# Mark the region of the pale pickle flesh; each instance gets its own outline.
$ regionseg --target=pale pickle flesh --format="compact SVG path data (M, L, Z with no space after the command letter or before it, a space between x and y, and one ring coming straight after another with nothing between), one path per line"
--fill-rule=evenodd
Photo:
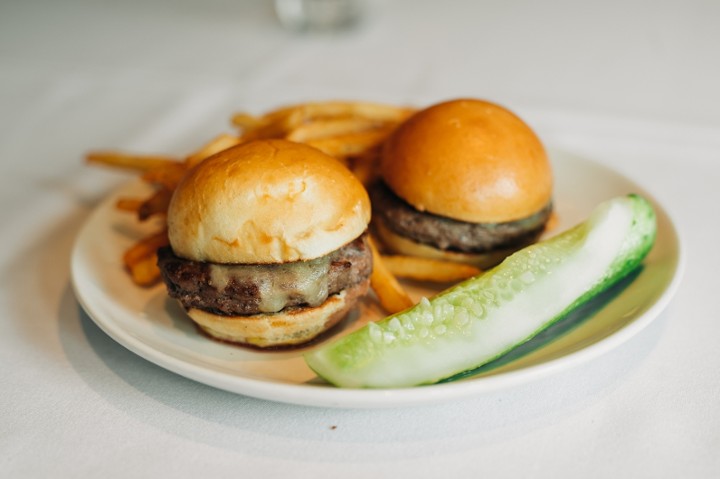
M349 335L305 354L306 363L325 380L342 387L391 388L433 383L485 364L526 341L561 318L571 310L595 296L633 271L647 255L654 241L656 228L654 211L646 200L635 194L606 201L596 208L588 220L561 234L515 253L494 269L457 285L405 311L368 325Z

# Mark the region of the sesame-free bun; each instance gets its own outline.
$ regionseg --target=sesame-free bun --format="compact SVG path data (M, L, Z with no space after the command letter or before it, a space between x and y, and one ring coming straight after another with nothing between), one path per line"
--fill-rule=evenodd
M259 140L242 144L223 151L205 160L188 173L174 193L169 207L167 220L170 243L176 255L190 260L222 263L279 263L312 259L325 255L354 240L366 230L371 214L369 198L361 183L340 162L312 147L284 140Z
M300 345L311 340L339 323L353 307L358 299L366 293L369 286L369 280L365 280L351 287L331 296L322 304L316 307L295 308L272 314L260 314L245 316L221 316L200 309L192 308L186 311L191 318L208 336L225 341L264 348Z
M551 199L553 182L550 163L542 144L531 128L515 115L503 107L486 101L471 99L460 99L437 104L414 114L393 133L384 146L381 163L381 177L393 191L416 209L467 222L490 223L513 221L534 214L546 206Z

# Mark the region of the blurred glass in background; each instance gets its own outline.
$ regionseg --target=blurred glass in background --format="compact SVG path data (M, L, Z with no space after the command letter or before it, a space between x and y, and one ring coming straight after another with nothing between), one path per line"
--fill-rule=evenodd
M279 20L286 28L298 31L327 31L342 30L353 26L358 23L362 15L361 0L274 0L275 12Z

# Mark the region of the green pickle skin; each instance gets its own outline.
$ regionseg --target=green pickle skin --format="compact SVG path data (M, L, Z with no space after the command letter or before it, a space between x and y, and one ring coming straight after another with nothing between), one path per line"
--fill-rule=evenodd
M638 268L653 246L656 234L656 216L651 204L637 194L612 199L604 203L619 202L631 209L632 223L618 250L601 275L593 279L590 287L567 303L551 305L553 313L541 318L534 332L514 338L499 347L485 347L478 335L476 321L501 320L507 310L512 309L515 297L526 289L536 287L545 279L558 272L565 262L581 247L593 226L592 218L564 232L515 253L493 269L451 287L429 300L424 298L412 308L367 325L352 333L322 345L303 356L309 367L328 382L341 387L404 387L432 383L480 367L530 339L575 309L600 294ZM418 355L446 355L454 349L452 344L463 345L469 342L478 341L478 347L471 350L472 357L458 357L459 363L423 374L415 363ZM543 315L544 305L538 303L532 314ZM549 304L557 299L550 295L542 299ZM403 349L413 352L404 356Z

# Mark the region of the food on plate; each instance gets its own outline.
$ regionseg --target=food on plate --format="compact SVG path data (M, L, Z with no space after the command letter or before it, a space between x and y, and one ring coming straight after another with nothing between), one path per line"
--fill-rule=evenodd
M460 261L484 267L507 254L505 247L478 254L464 250L500 236L511 238L512 248L520 247L522 241L513 242L519 231L529 231L523 240L535 239L550 206L537 215L507 223L474 223L454 220L452 214L420 212L392 191L393 177L403 184L405 172L399 170L393 175L387 162L411 161L421 166L424 160L417 152L427 151L431 144L451 145L456 149L447 159L435 155L446 171L461 175L468 181L484 170L463 155L469 148L475 153L483 149L464 144L436 126L432 138L423 140L413 146L402 146L405 137L410 138L438 116L462 124L489 116L495 118L482 128L467 126L463 131L473 131L482 141L482 135L494 135L501 130L507 137L492 138L493 146L484 148L485 155L492 153L492 148L504 151L503 165L512 164L497 182L513 185L518 174L527 171L517 167L516 163L531 164L531 159L507 160L510 151L521 151L524 145L539 146L537 139L521 121L500 107L476 100L463 100L437 105L412 116L418 110L408 107L367 102L337 101L301 103L276 109L260 115L240 113L233 116L232 123L239 130L236 134L221 133L184 158L159 155L134 155L116 152L91 152L87 158L90 163L136 170L144 182L152 186L152 192L142 198L120 198L117 203L118 209L136 214L139 221L157 220L158 228L129 247L122 258L134 284L150 287L160 281L155 252L149 246L168 242L164 220L174 191L190 170L211 156L232 147L260 139L285 139L315 147L343 163L361 182L373 191L381 253L375 255L376 266L371 282L380 304L389 315L414 304L398 278L438 282L458 281L478 273L478 267L455 263ZM393 230L405 228L420 236L430 234L441 241L460 242L459 246L451 243L446 251L417 242ZM551 184L548 166L541 163L542 145L530 156L538 165L536 192ZM373 187L381 172L380 149L389 137L383 164L384 181ZM473 114L462 116L454 112L462 104ZM461 192L461 187L444 181L446 187ZM429 120L418 121L436 110L441 113L431 115ZM402 151L413 154L412 160L401 156ZM424 184L409 177L418 189ZM462 192L466 199L472 199L467 192ZM501 146L509 142L516 146Z
M91 164L111 166L111 167L128 169L136 171L147 171L154 168L158 168L176 163L175 159L171 157L158 155L137 155L111 151L97 151L86 154L86 161Z
M145 237L135 243L123 253L123 262L126 268L129 272L134 283L143 286L149 286L155 284L160 278L160 272L157 266L157 253L158 249L168 244L167 230L163 229L155 233Z
M195 166L209 157L219 152L243 142L241 138L235 135L231 135L223 133L215 137L199 149L188 156L183 163L186 170Z
M376 176L378 148L394 128L415 110L408 107L357 101L324 101L298 104L284 107L259 115L239 112L232 117L232 124L239 130L236 134L221 133L184 158L159 155L131 154L113 151L92 151L85 157L89 163L137 171L144 182L152 186L152 192L144 198L128 197L119 198L116 205L119 210L136 214L140 222L153 218L159 220L160 228L131 245L123 257L125 267L135 284L146 287L155 285L161 277L156 265L155 254L147 245L154 244L167 233L163 221L173 192L188 171L214 154L240 144L259 139L285 139L312 146L334 157L348 167L363 184L369 184ZM386 288L378 295L382 306L405 304L397 299L408 296L386 267L374 272L375 284L386 286L394 284L395 288ZM388 313L397 312L389 308Z
M281 108L256 116L241 112L233 116L232 123L242 130L242 137L244 141L267 138L283 138L313 146L328 154L337 158L353 169L356 162L363 163L374 158L377 149L392 130L413 112L413 108L371 102L349 101L306 102Z
M417 112L395 129L385 142L382 150L379 171L380 180L373 184L370 192L373 205L373 222L384 246L395 253L470 263L484 268L496 264L511 252L538 240L552 212L553 177L549 160L541 142L531 128L513 113L496 104L476 99L461 99L440 103Z
M312 131L317 133L311 135L313 139L368 130L378 126L394 125L405 119L415 109L411 108L369 102L349 101L307 102L280 108L258 116L240 112L232 117L232 123L243 130L243 137L247 139L276 138L281 137L302 141L307 135L303 133L304 138L292 137L302 131Z
M367 186L376 176L378 153L381 146L390 133L414 112L414 108L370 102L354 101L326 101L303 103L280 108L258 116L240 112L232 117L232 123L242 130L241 137L243 141L262 138L283 138L307 144L316 148L340 160Z
M382 257L371 239L369 242L373 259L373 271L371 277L371 286L384 310L390 314L402 311L411 307L414 303L406 291L386 265L383 257Z
M397 255L382 255L382 261L386 267L395 277L405 279L441 283L455 282L467 279L471 277L476 276L482 272L480 269L472 265L436 259L413 256Z
M429 300L425 299L413 308L362 328L305 354L306 363L328 382L343 387L388 388L405 387L433 383L479 367L526 341L563 317L573 309L587 302L635 270L651 249L656 235L656 218L651 204L639 195L629 195L608 200L597 207L586 221L552 238L527 247L510 256L490 271L452 287Z
M86 161L91 164L127 169L138 172L143 181L153 186L152 194L144 198L134 198L122 197L115 203L118 210L134 213L141 223L155 217L162 217L166 214L173 191L191 167L217 152L239 143L239 138L223 134L213 139L187 157L184 161L173 157L156 155L135 155L111 151L94 151L86 155ZM160 272L157 266L157 249L168 244L167 229L163 224L158 230L141 238L124 251L122 258L124 266L129 273L134 284L144 287L155 286L160 280Z
M201 162L186 174L175 190L167 212L169 246L158 250L158 265L170 296L177 299L202 330L217 339L263 347L297 345L311 340L338 323L367 291L372 267L372 255L368 242L367 229L371 213L368 195L360 182L337 160L309 146L285 140L255 140L226 149Z

